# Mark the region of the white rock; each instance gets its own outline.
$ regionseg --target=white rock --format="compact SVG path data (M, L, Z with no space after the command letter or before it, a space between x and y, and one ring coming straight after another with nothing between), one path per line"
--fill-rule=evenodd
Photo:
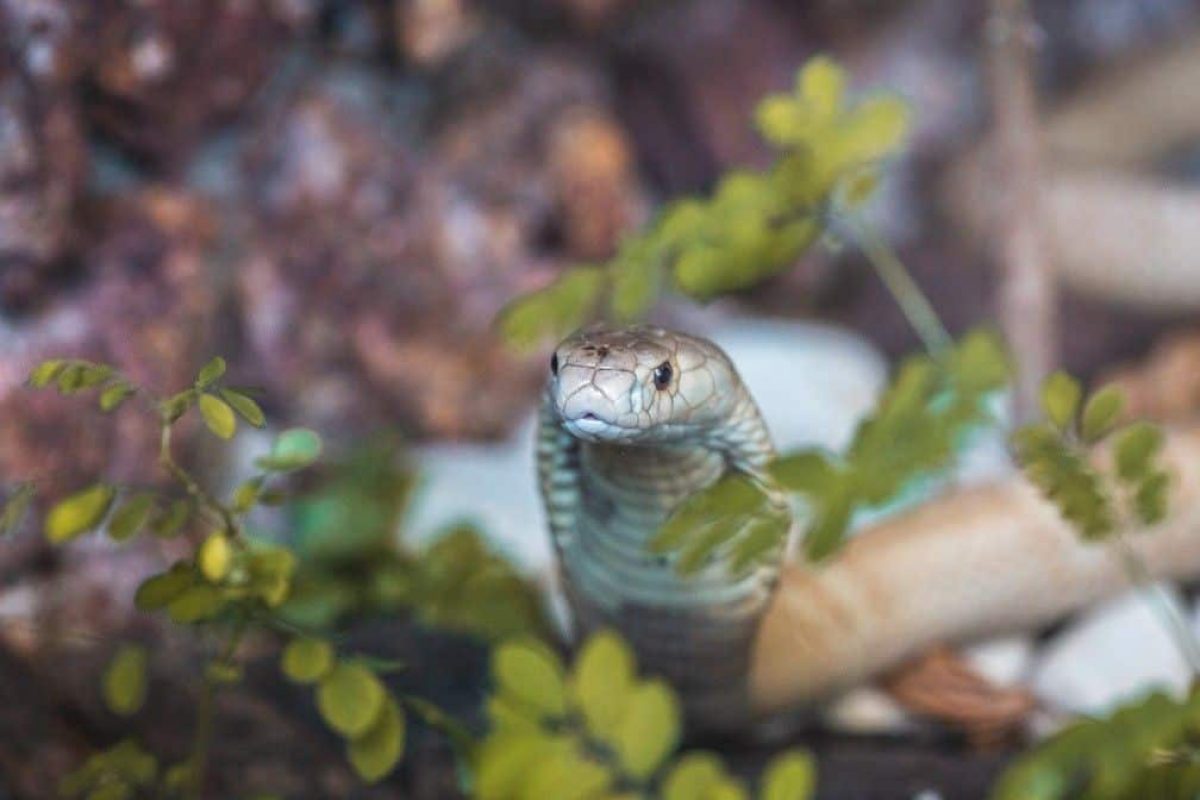
M893 734L913 729L913 723L902 707L882 690L872 687L860 687L849 691L830 702L823 711L823 719L830 728L838 732L864 735Z
M1037 696L1052 707L1077 714L1105 714L1123 702L1152 689L1164 689L1180 695L1186 692L1190 679L1189 669L1170 636L1152 609L1148 598L1136 592L1131 592L1091 610L1048 643L1038 658L1033 672L1032 687ZM1172 587L1163 586L1168 596L1178 603L1178 595Z
M1033 661L1034 645L1031 636L1012 636L987 641L964 648L961 653L969 664L983 677L996 686L1011 687L1021 684L1027 677Z

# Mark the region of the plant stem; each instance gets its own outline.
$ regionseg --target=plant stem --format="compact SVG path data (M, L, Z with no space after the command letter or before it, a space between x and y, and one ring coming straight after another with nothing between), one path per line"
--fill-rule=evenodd
M196 725L191 755L189 756L190 768L190 781L188 797L198 800L203 796L204 779L207 769L207 763L213 737L215 714L215 702L218 685L218 678L213 667L224 668L233 666L233 661L246 629L246 618L239 616L220 654L206 665L203 684L197 708Z
M1174 599L1154 580L1144 562L1122 533L1114 536L1114 548L1131 582L1147 601L1173 640L1183 659L1189 666L1194 678L1200 675L1200 644Z
M175 461L171 450L172 430L172 423L163 418L161 425L159 461L164 470L174 477L199 504L213 512L219 517L228 536L238 538L241 534L240 526L235 516L226 506L215 499L181 466Z
M867 221L857 215L847 220L865 255L899 306L902 312L921 340L926 350L935 355L947 350L954 342L930 303L900 259L886 242Z

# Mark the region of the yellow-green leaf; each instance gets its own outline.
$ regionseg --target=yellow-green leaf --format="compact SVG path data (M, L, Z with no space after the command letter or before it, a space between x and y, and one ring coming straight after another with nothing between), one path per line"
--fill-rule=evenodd
M530 349L545 338L560 336L584 323L593 311L606 280L606 271L595 267L578 267L569 270L545 289L519 297L502 310L498 318L498 324L501 335L512 346L523 349Z
M282 655L282 670L288 678L299 683L313 683L325 677L334 666L334 650L330 643L323 640L312 638L298 638L290 642Z
M513 642L505 642L493 650L492 661L492 674L501 692L543 715L556 716L563 714L566 707L563 668L557 657L544 645L534 640L524 640Z
M29 384L35 388L43 388L49 385L66 366L64 361L56 359L51 359L43 362L37 365L31 372L29 378Z
M664 800L705 800L709 788L719 784L727 778L723 765L716 755L705 752L695 752L681 757L673 766L663 782L662 796Z
M192 570L186 564L177 564L165 573L152 576L141 583L136 591L134 601L137 608L144 611L156 610L164 607L191 586L193 582Z
M356 737L365 733L383 710L387 694L376 676L362 665L352 662L340 662L319 683L317 693L318 709L325 720L334 730L347 737Z
M201 414L207 426L214 434L223 439L230 439L236 433L237 421L233 410L228 403L212 394L205 393L200 395L198 403Z
M1070 425L1078 410L1082 395L1082 391L1078 381L1062 371L1058 371L1049 376L1043 384L1041 392L1041 403L1048 418L1059 430L1066 430Z
M635 677L634 656L626 643L613 631L602 631L590 636L575 662L571 685L574 700L580 709L591 733L598 738L607 739L613 734L623 716Z
M1114 448L1118 474L1121 479L1127 481L1139 481L1147 475L1163 443L1163 434L1157 426L1147 422L1137 422L1124 429L1117 435Z
M187 500L180 499L173 502L167 510L154 519L151 525L151 531L157 538L171 538L180 533L187 521L190 514L191 508Z
M127 501L115 511L108 525L108 534L115 541L121 542L133 537L146 523L154 509L154 496L149 493L140 493Z
M235 489L232 500L233 510L238 513L243 513L250 510L258 501L264 478L256 477L243 482Z
M257 402L247 395L237 390L221 388L219 394L245 421L255 427L263 427L265 423L265 416Z
M351 741L348 747L349 760L360 777L368 783L376 783L392 771L402 756L405 738L405 722L402 712L393 699L389 697L385 700L381 711L365 733Z
M650 776L677 746L680 733L680 712L674 692L662 680L651 680L638 685L630 694L623 716L614 733L613 745L627 773L639 780Z
M256 461L258 468L273 471L290 471L306 467L319 457L322 447L320 436L312 430L301 428L294 428L282 432L274 443L271 454Z
M112 487L101 484L97 484L62 500L51 509L46 518L44 528L46 537L53 543L61 543L74 538L98 525L106 513L113 499L115 493Z
M797 92L809 105L812 113L819 118L830 118L836 114L840 107L846 81L845 71L827 57L819 56L810 59L800 71L797 77Z
M101 410L107 413L112 411L119 407L125 400L135 392L134 388L123 382L117 382L105 388L100 394L98 403Z
M480 748L476 772L475 795L479 800L512 800L527 783L526 779L533 764L544 758L547 753L562 748L562 743L537 729L526 733L503 733L489 737Z
M550 749L530 764L519 796L520 800L542 800L547 797L559 800L589 800L605 790L613 779L607 769L583 756L574 747L562 746Z
M217 587L207 584L192 584L167 603L167 611L172 620L179 623L191 623L206 620L216 615L224 605L224 595Z
M198 374L195 383L196 389L202 389L208 386L221 377L226 372L226 363L224 359L218 356L214 358L203 367Z
M790 751L774 758L768 766L764 776L759 800L808 800L813 796L816 785L816 768L815 761L809 753L802 751Z
M1124 407L1125 399L1119 388L1113 384L1102 388L1090 397L1084 408L1081 421L1081 435L1087 443L1095 443L1109 433L1116 424Z
M103 679L103 691L105 702L109 709L118 715L127 716L134 714L143 706L146 693L146 675L147 653L144 647L137 645L123 645L117 652L106 668Z
M197 555L197 563L201 572L208 581L215 583L222 581L228 573L231 565L232 555L232 548L228 538L223 532L217 531L209 535L200 546Z

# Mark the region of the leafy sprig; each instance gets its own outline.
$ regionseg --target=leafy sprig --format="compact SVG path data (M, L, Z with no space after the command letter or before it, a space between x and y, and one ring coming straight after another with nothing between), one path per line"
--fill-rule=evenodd
M809 558L818 561L838 551L857 512L887 504L907 487L950 466L965 434L992 419L987 403L1007 382L1010 370L1007 355L994 335L979 329L939 354L912 356L901 365L871 416L859 425L846 452L838 455L811 448L781 455L770 467L772 486L765 488L735 473L691 497L678 508L649 545L655 552L678 552L677 568L684 575L694 571L711 557L725 558L734 572L739 574L776 555L788 533L790 517L779 512L779 493L784 490L796 494L807 509L803 546Z
M487 705L491 731L478 750L474 795L481 800L508 800L523 797L555 798L654 798L664 800L745 800L750 796L744 783L729 773L717 755L708 752L676 753L681 733L680 705L671 687L661 680L639 678L632 652L617 634L602 631L588 638L569 672L554 652L532 639L504 642L492 652L492 672L495 689ZM758 796L763 800L806 800L814 794L816 769L809 754L792 750L774 759L764 774Z
M738 170L725 175L709 197L688 198L671 203L645 231L627 237L608 263L573 267L547 288L518 298L500 314L499 327L509 343L526 348L545 338L563 335L598 316L625 323L643 317L668 287L700 302L751 286L790 267L827 232L832 209L856 209L874 193L879 164L896 153L908 130L908 106L892 96L879 96L852 103L846 98L846 73L827 57L811 59L799 72L792 92L766 97L755 114L758 131L777 153L772 167L762 171Z

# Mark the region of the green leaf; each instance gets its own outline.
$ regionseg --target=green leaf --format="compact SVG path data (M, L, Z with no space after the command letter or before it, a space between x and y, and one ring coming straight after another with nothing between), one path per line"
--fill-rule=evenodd
M498 318L499 330L505 341L519 349L530 349L546 338L562 336L585 323L596 308L600 293L606 284L606 275L603 270L593 267L577 267L566 272L546 288L518 298L503 309Z
M215 616L224 607L225 597L219 588L208 584L194 584L186 588L169 602L166 607L168 615L175 622L184 624L204 621Z
M224 359L220 357L215 357L203 367L198 374L195 383L195 389L204 389L225 374L226 370L226 363Z
M25 519L36 493L36 489L33 483L22 483L17 486L5 504L0 507L0 538L17 530Z
M563 668L557 657L544 645L534 640L504 642L492 651L492 674L500 692L543 716L558 716L564 714L566 707Z
M175 565L166 572L148 578L139 585L134 598L135 606L141 611L151 611L163 608L189 588L194 582L192 570L185 563Z
M270 455L259 459L255 463L259 468L270 471L293 471L308 466L319 457L322 447L321 440L318 434L312 430L301 428L295 428L284 431L277 437Z
M58 359L51 359L38 364L31 372L28 381L33 388L44 388L52 382L66 366L66 362Z
M147 654L145 648L139 645L123 645L117 652L105 670L103 681L103 692L106 705L113 712L122 716L129 716L139 711L144 703L146 694L146 676Z
M1044 381L1041 392L1041 403L1048 418L1053 425L1060 430L1068 430L1078 410L1082 395L1082 389L1076 380L1064 372L1060 371L1052 374Z
M760 800L808 800L814 795L816 784L816 763L808 752L793 750L776 757L769 764L763 778Z
M1093 445L1113 430L1124 407L1125 399L1119 388L1112 384L1102 388L1090 397L1083 410L1081 425L1081 434L1085 442Z
M282 669L286 676L293 681L300 683L314 683L325 677L334 666L335 658L333 647L326 641L313 638L299 638L292 640L284 651L282 658Z
M720 759L715 754L704 752L694 752L681 757L672 767L663 782L662 794L663 800L706 800L711 796L710 790L728 781L728 776Z
M820 504L816 506L815 518L806 531L803 541L803 546L808 558L815 562L821 561L836 552L844 540L856 508L855 495L844 485L836 491L821 499Z
M197 564L202 575L209 581L213 583L219 583L227 576L231 568L233 551L228 537L221 530L210 534L201 544L197 552Z
M175 501L162 513L155 517L151 525L151 531L156 537L166 539L173 538L181 532L186 524L191 512L191 505L186 499L180 499Z
M245 481L235 489L232 500L232 508L235 513L244 513L248 511L258 502L264 479L260 476Z
M819 118L830 118L837 113L842 103L846 80L846 75L843 69L826 56L812 57L802 68L797 77L797 93L810 106L810 112Z
M571 683L572 698L582 713L587 727L594 736L603 740L611 736L622 719L635 679L635 662L631 649L615 632L605 630L590 636L575 661Z
M214 395L205 393L200 395L198 403L201 414L208 428L217 436L223 439L231 439L236 432L237 422L233 409L224 401Z
M247 395L236 390L221 388L219 394L245 421L255 427L262 428L265 424L265 416L257 402Z
M665 553L682 547L691 537L693 533L718 518L732 518L757 512L766 505L768 499L764 493L754 482L739 474L731 474L710 487L694 494L677 507L668 520L650 541L648 548L655 553Z
M107 387L101 393L99 397L98 403L101 410L106 413L110 412L116 409L130 396L135 393L135 389L123 381L119 381Z
M77 362L69 362L57 373L55 382L59 392L65 395L73 393L79 389L82 383L85 367L81 364Z
M393 699L389 697L375 720L364 734L351 740L348 750L349 760L360 777L368 783L376 783L393 770L403 754L405 735L405 722L402 712Z
M622 718L612 737L613 746L627 773L636 779L644 779L650 776L677 746L680 734L680 711L675 694L663 680L652 680L640 684L631 692Z
M196 402L199 394L195 389L188 389L165 400L160 404L161 413L168 423L173 423L183 416Z
M108 485L98 484L68 497L54 506L47 515L44 527L45 535L52 543L59 544L68 541L97 526L106 514L115 494L114 489Z
M317 696L318 709L329 726L344 736L352 738L364 735L383 711L387 695L382 685L373 673L360 664L352 662L340 662L318 683Z
M1170 475L1162 470L1145 478L1139 486L1135 494L1134 503L1135 512L1138 519L1143 525L1154 525L1166 518L1170 485Z
M138 533L148 520L155 507L155 496L150 493L139 493L131 498L115 511L108 525L108 534L115 541L122 542L128 540Z
M1125 482L1137 482L1145 478L1153 466L1155 456L1160 452L1164 441L1162 431L1156 426L1147 422L1137 422L1125 428L1117 435L1114 448L1118 476Z
M475 796L480 800L508 800L520 796L521 790L527 788L529 772L534 764L561 745L535 727L526 732L493 734L485 741L480 749L475 776Z

